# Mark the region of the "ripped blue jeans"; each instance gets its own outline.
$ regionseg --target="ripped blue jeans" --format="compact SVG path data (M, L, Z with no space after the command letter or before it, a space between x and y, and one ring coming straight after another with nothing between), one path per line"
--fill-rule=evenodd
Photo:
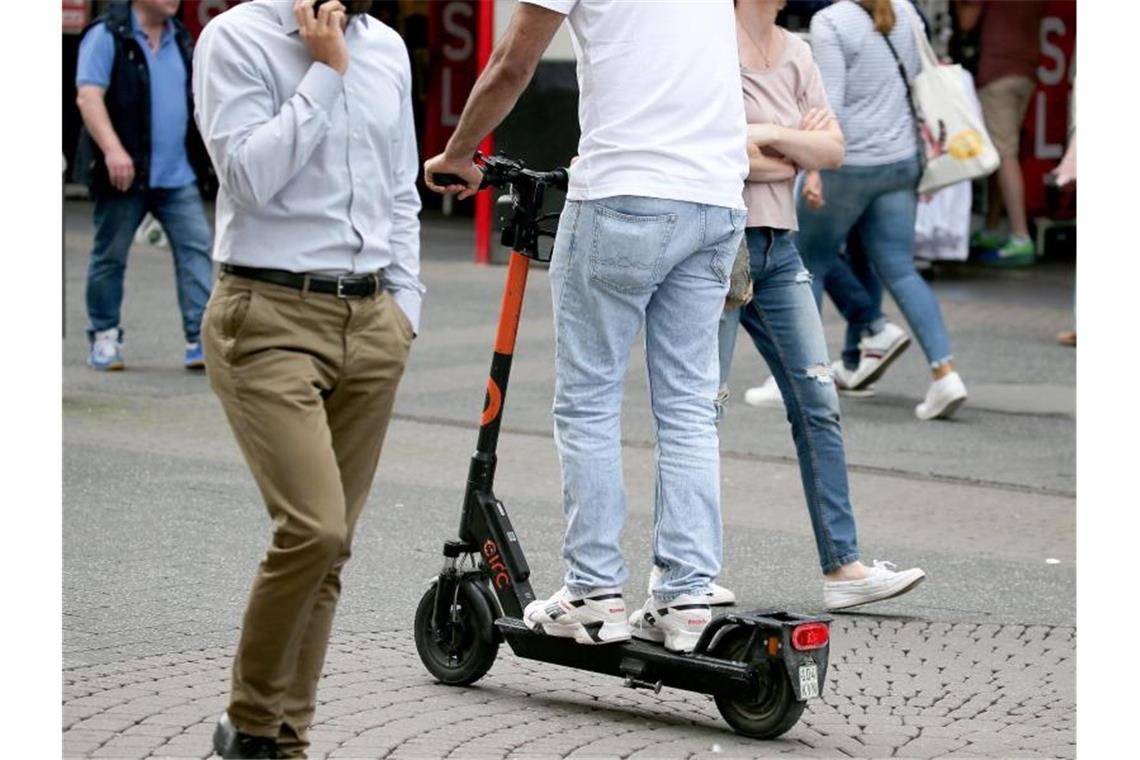
M821 320L812 289L812 277L805 268L789 231L764 227L746 228L754 290L753 300L740 309L723 314L719 335L721 388L726 388L738 324L742 324L768 365L781 392L796 448L805 496L823 573L828 573L859 558L854 517L850 499L838 397L831 373Z

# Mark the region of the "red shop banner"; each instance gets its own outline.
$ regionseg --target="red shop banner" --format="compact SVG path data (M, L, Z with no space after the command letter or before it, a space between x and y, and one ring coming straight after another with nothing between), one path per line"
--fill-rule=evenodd
M80 34L89 22L90 18L89 0L62 0L62 34Z
M1037 71L1037 88L1032 98L1024 124L1020 155L1024 178L1026 208L1031 216L1044 211L1046 207L1043 176L1054 169L1061 158L1067 145L1072 87L1075 72L1076 4L1073 0L1048 0L1040 29L1040 61Z
M429 26L428 37L431 77L427 107L423 154L429 156L442 153L457 124L465 103L477 77L476 32L476 0L444 0L429 3Z
M241 0L184 0L181 5L181 21L195 40L199 36L203 28L213 17L238 4Z

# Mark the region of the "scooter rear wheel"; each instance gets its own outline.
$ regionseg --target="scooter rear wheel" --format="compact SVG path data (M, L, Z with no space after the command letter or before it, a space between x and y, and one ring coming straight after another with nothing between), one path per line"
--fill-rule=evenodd
M436 630L434 611L438 583L433 583L423 595L417 607L414 626L415 643L422 662L429 672L442 683L450 685L470 685L487 673L496 658L499 645L493 626L494 615L486 597L475 581L464 579L459 582L451 609L450 620L444 630Z
M722 695L715 696L715 702L722 716L736 732L749 737L759 739L774 739L787 732L797 723L805 708L805 703L797 700L792 686L783 665L774 659L760 662L761 679L756 693L750 696ZM751 630L741 627L726 633L709 654L722 659L744 662L749 661L748 645L751 638Z

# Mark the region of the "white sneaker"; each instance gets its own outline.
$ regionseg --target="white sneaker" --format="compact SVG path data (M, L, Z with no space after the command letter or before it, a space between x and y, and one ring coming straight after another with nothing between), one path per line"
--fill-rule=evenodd
M904 330L888 322L880 332L872 336L866 336L859 341L861 355L859 365L850 378L849 389L860 390L876 381L902 352L910 345L911 339Z
M121 331L116 327L94 333L87 361L88 365L94 369L102 371L118 371L124 368L122 354Z
M730 606L736 604L736 595L731 590L710 581L706 595L708 604L713 607L720 606ZM654 565L651 571L647 591L648 596L652 596L654 587L660 583L661 577L663 572L661 568Z
M931 420L941 418L948 418L967 400L967 389L957 372L951 373L933 382L928 390L924 401L915 407L915 413L919 420Z
M769 407L783 407L782 395L773 376L770 376L761 386L753 387L746 390L744 396L745 403L751 406L760 408Z
M825 581L823 585L824 605L828 611L837 611L898 596L911 590L924 580L925 574L919 567L897 572L894 563L874 560L871 572L866 578L853 581Z
M527 627L536 632L552 636L570 638L581 644L602 644L630 640L630 630L625 602L620 588L595 589L583 597L576 597L564 586L549 599L533 601L525 607L523 618Z
M683 594L668 603L657 602L651 595L643 607L632 615L629 620L633 637L644 640L663 644L666 649L676 652L691 652L695 647L703 631L711 620L711 609L705 596Z
M839 395L854 398L871 398L876 394L870 384L865 384L861 389L853 389L851 385L855 371L847 369L842 360L835 360L831 365L834 381Z

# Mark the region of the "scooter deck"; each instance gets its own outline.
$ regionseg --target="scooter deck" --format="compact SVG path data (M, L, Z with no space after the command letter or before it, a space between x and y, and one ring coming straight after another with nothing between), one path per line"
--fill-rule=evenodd
M625 642L600 645L582 645L573 640L534 633L520 619L500 618L494 623L516 655L521 657L625 678L628 686L658 690L664 686L706 694L749 693L756 689L757 677L754 665L720 659L704 654L671 653L662 645L635 639Z

